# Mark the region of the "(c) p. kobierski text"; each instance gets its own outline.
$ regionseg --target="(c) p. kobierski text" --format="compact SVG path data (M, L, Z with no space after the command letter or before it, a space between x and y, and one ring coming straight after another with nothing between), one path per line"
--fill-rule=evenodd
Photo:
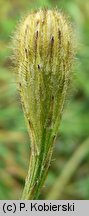
M75 206L74 203L69 203L69 202L65 204L52 204L51 202L49 203L45 203L45 202L40 204L36 202L34 203L30 202L32 203L28 203L30 204L30 211L32 212L36 211L35 212L39 211L38 212L44 211L42 212L46 211L44 212L48 211L47 212L59 211L57 212L61 211L59 212L66 211L70 212L68 211L73 212L75 210ZM19 203L21 204L20 207L20 211L22 211L25 207L25 203Z

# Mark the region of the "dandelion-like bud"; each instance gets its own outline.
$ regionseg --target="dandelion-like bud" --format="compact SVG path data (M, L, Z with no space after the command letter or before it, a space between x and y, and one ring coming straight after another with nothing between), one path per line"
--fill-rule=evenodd
M57 10L44 10L46 9L32 12L21 22L19 27L15 49L16 63L17 79L18 81L21 99L25 117L27 121L29 133L31 138L31 148L30 169L26 183L24 192L23 199L35 199L40 188L45 178L50 162L51 158L53 142L57 134L58 129L65 99L70 79L70 72L73 56L74 51L73 46L73 42L71 34L71 28L65 17ZM30 185L28 188L28 184Z

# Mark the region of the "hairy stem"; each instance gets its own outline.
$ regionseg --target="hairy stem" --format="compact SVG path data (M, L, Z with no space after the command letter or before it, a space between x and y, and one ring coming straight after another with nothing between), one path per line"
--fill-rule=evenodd
M51 140L51 144L49 150L47 147L46 149L48 143L45 142L46 136L46 131L44 131L42 139L41 149L39 155L33 152L31 148L31 152L30 161L28 173L26 180L25 185L23 192L22 197L21 199L28 200L32 200L37 199L41 188L45 180L47 174L51 159L52 153L53 143L53 139Z

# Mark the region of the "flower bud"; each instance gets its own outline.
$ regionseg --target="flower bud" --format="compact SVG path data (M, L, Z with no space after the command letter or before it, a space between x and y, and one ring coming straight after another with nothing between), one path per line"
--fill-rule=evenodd
M73 42L71 34L71 29L70 25L64 16L57 10L47 10L46 9L33 12L31 12L20 24L18 31L16 43L15 48L16 64L17 76L23 109L27 121L28 127L29 132L30 130L31 142L32 154L41 155L40 158L41 162L45 158L47 159L46 164L50 156L49 151L49 149L51 153L51 148L53 144L53 141L57 134L66 94L70 79L70 71L72 63L73 55L74 51L73 46Z
M20 92L22 103L24 110L25 115L27 119L33 142L39 147L41 143L42 135L44 129L46 129L46 140L49 135L51 131L52 136L56 135L60 118L62 111L68 85L70 78L70 69L72 61L73 55L73 48L71 34L71 29L64 16L57 10L45 10L45 9L37 12L33 12L28 15L20 25L18 33L18 40L16 45L17 50L16 54L17 64L17 73Z

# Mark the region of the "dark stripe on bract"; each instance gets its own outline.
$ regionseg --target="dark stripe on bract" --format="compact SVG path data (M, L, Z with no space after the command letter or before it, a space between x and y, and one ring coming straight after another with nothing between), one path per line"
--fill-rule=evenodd
M54 40L54 36L51 37L50 46L50 62L53 56L53 52Z
M19 87L21 87L22 86L20 81L19 83Z
M35 56L35 60L36 59L37 53L37 44L38 34L39 36L38 29L35 34L34 43L34 50L35 54L34 52Z
M40 71L41 67L38 63L38 68Z
M36 40L38 37L38 29L36 32Z
M30 130L33 131L33 127L31 121L29 120L28 119Z
M28 59L28 49L26 47L26 42L29 28L29 25L27 23L25 30L24 39L24 43L25 51L24 49L26 58L27 59ZM27 68L24 64L25 72L25 80L27 83L27 76L28 70L27 72ZM27 60L26 60L26 61L27 61Z
M28 51L26 47L25 50L26 58L28 58Z
M52 36L51 41L52 46L54 42L54 36Z
M59 45L61 45L61 32L58 28L58 33Z

